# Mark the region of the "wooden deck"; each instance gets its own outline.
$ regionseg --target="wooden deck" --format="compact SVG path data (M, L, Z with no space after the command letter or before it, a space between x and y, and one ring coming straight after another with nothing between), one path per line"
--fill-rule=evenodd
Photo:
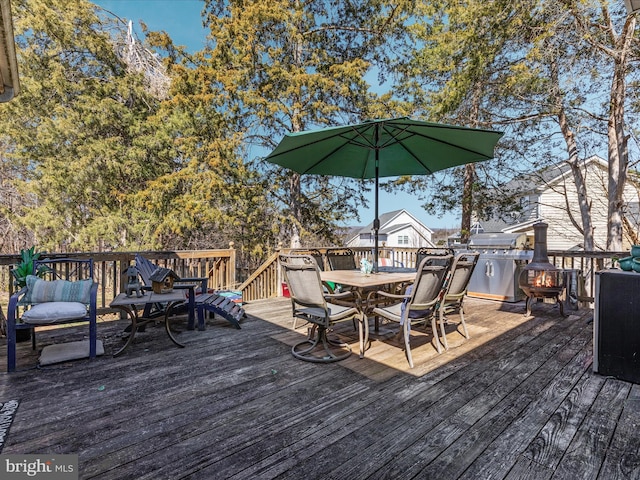
M364 361L355 354L345 361L326 366L294 360L289 347L304 334L304 327L292 332L289 299L277 299L247 304L248 317L238 331L224 320L211 320L206 332L188 331L178 334L186 349L171 344L161 325L148 328L121 357L110 356L120 344L125 321L99 322L99 337L104 341L106 354L95 361L84 360L35 369L37 358L28 343L19 345L18 373L0 375L0 403L15 399L21 401L2 454L67 453L79 454L80 478L119 479L409 479L640 479L640 386L592 373L592 314L584 309L563 320L554 305L534 304L533 318L525 319L523 302L515 305L468 298L468 326L473 339L466 341L455 331L449 332L450 352L435 354L430 333L414 331L414 369L409 369L402 350L390 340L375 340ZM70 340L69 329L39 333L39 346L61 339ZM356 334L347 323L337 333L356 344ZM7 370L4 353L0 369Z

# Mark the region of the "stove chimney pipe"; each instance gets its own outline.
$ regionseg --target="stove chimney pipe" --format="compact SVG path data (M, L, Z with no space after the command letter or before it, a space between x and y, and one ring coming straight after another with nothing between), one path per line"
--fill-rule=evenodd
M536 264L541 263L548 264L550 263L548 258L547 251L547 234L548 224L543 222L539 222L533 225L534 233L534 250L531 264Z
M549 262L547 251L547 232L548 224L543 222L539 222L533 225L534 233L534 249L532 261L525 266L525 270L545 271L560 270Z

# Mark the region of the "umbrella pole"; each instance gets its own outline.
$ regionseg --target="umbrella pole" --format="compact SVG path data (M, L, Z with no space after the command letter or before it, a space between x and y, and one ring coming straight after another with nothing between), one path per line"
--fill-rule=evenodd
M379 200L378 196L379 184L379 151L377 147L378 141L378 129L376 125L375 136L375 142L376 146L375 153L375 194L374 211L375 215L374 224L374 265L373 269L374 273L378 273L379 247L378 248L380 223L379 218Z

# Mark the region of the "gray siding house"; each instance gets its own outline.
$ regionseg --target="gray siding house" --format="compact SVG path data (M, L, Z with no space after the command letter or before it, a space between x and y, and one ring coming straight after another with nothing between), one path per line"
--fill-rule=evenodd
M549 250L581 250L583 246L583 235L576 225L581 223L577 192L569 167L566 163L560 163L541 172L525 176L509 183L507 187L510 191L516 193L519 199L519 208L498 218L481 219L476 222L484 233L527 233L533 243L533 224L543 220L549 225L547 243ZM596 249L606 250L608 205L607 190L607 162L598 156L592 156L583 162L583 172L591 206L591 212L594 231L594 241ZM626 207L625 217L627 225L627 234L632 233L638 234L640 229L639 202L639 191L630 175L624 194ZM630 236L626 235L625 242L630 245Z

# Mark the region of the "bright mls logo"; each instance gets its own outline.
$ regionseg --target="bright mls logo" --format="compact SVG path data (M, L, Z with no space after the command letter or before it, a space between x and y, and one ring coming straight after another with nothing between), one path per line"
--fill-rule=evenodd
M3 480L24 479L74 480L78 480L78 455L60 455L32 454L30 455L0 455L0 476Z

